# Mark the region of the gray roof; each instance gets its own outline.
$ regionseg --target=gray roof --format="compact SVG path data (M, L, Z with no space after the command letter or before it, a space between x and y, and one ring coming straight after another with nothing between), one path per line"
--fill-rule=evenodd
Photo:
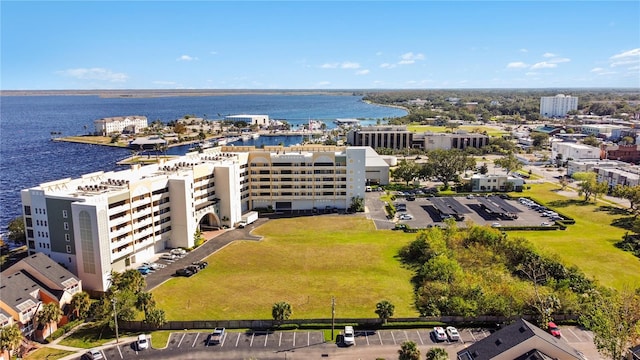
M40 290L52 298L60 298L46 289L47 288L37 282L24 271L20 270L15 272L4 271L0 277L1 282L0 289L0 300L19 313L39 303L38 294Z
M557 339L550 334L523 319L518 319L517 321L500 330L495 332L486 338L471 345L467 348L457 353L458 359L477 360L489 360L533 337L537 337L554 346L561 352L572 358L579 359L584 359L581 353L574 349L561 339ZM522 354L526 360L531 358L526 356L533 354L530 352L538 349L527 349L528 353ZM544 355L553 357L553 353Z
M29 265L37 273L30 273L31 276L42 281L48 280L57 286L57 290L62 290L78 283L79 281L77 277L69 271L43 253L36 253L25 258L16 264L7 269L7 271L12 271L12 269L24 268L21 263Z

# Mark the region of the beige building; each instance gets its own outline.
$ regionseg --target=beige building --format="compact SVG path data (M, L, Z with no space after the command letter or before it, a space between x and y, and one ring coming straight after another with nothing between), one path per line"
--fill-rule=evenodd
M357 146L369 146L375 149L380 148L400 149L415 148L423 149L428 151L438 149L464 149L468 147L480 148L489 144L489 138L487 135L460 131L453 133L434 133L430 132L416 133L408 131L406 126L369 126L350 130L347 135L347 142L352 145Z
M97 134L104 136L109 136L115 134L129 133L134 134L138 133L143 129L148 127L148 121L146 116L127 116L123 117L112 117L99 119L94 121L95 130Z
M243 114L239 115L233 115L225 116L225 120L236 121L245 121L249 125L256 125L260 127L266 127L270 124L270 120L268 115L254 115Z

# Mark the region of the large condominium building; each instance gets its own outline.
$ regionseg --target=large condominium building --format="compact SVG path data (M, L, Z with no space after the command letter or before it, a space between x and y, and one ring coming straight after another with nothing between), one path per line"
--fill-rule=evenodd
M111 271L122 271L134 264L149 260L165 249L179 247L190 248L194 246L194 235L197 230L223 226L236 226L244 212L254 209L271 207L277 210L290 210L320 208L348 208L355 197L364 197L366 181L366 147L335 148L331 147L309 148L305 147L291 148L276 147L238 151L234 147L206 149L203 153L191 153L176 159L145 166L136 165L125 171L91 173L76 179L69 178L42 184L21 192L29 253L43 252L81 278L85 289L103 291L109 287L109 275Z
M552 153L552 159L562 162L570 160L591 159L600 159L601 152L599 148L587 145L568 142L555 141L551 143Z
M260 127L265 127L270 124L270 120L268 115L254 115L243 114L239 115L233 115L225 116L225 120L236 121L243 121L250 125L256 125Z
M126 116L124 117L116 117L104 118L96 120L94 122L96 133L104 136L108 136L113 134L130 133L137 133L142 129L148 127L148 121L146 116Z
M434 133L430 132L416 133L408 131L406 126L370 126L352 130L347 133L347 141L351 144L357 146L369 146L373 148L387 148L396 149L417 148L426 150L445 149L463 149L469 147L479 148L489 144L489 137L483 134L463 132L449 133Z
M541 97L540 106L540 114L545 117L551 118L552 117L562 117L566 116L568 112L573 110L577 110L578 102L578 97L567 96L563 94L559 94L552 97Z

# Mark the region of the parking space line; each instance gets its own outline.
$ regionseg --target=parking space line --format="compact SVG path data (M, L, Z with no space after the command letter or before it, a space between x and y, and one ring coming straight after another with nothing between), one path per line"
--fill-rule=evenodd
M482 332L485 338L488 336L485 332L484 329L481 329Z
M177 346L178 348L180 347L183 340L186 335L186 333L183 333L183 334Z
M308 334L308 342L307 346L310 346L310 332L306 333Z
M470 329L467 329L473 339L474 343L475 342L477 341L475 337Z
M221 347L225 346L224 345L224 343L227 337L228 333L225 332L225 333L221 341L220 346Z
M282 332L280 332L279 336L278 347L282 346L281 345L282 336Z
M396 342L396 341L393 331L390 331L393 341L394 345L398 344Z
M192 348L195 347L195 346L197 342L198 336L199 338L200 333L196 333L196 336L193 342L192 347Z
M380 331L377 332L380 342L380 345L383 345L383 343L381 338Z
M568 330L577 340L578 338L578 342L582 342L582 339L573 332L570 328L566 328L566 330ZM566 338L565 336L565 340L568 342L569 342Z
M293 332L293 347L297 346L296 345L296 332Z
M593 342L593 337L589 331L581 329L582 333L584 333L586 335L590 342Z
M420 334L419 330L416 330L416 332L419 338L421 345L424 345L424 342Z
M267 345L268 337L269 336L268 331L266 334L265 332L265 336L264 347L268 346Z
M118 351L120 355L121 359L123 359L123 357L122 353L119 346L118 348L117 346L118 350ZM106 360L106 357L105 358Z
M252 344L254 339L255 333L252 333L250 344L250 347L252 347Z
M368 332L368 331L363 332L365 333L365 337L366 339L367 345L370 345L369 341Z
M235 346L238 347L239 341L241 334L242 333L238 333L238 335Z

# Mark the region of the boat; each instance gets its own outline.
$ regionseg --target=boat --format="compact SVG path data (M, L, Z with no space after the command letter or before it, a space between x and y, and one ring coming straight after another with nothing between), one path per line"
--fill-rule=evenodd
M244 141L248 141L253 137L249 134L245 134L241 136L241 140L244 142Z
M221 138L217 139L217 142L218 146L223 146L227 144L227 139L225 138Z
M252 136L253 139L258 139L260 136L260 134L258 133L253 133Z
M334 124L338 125L339 126L355 126L359 125L359 120L357 119L342 118L344 119L337 118L339 119L334 120Z

